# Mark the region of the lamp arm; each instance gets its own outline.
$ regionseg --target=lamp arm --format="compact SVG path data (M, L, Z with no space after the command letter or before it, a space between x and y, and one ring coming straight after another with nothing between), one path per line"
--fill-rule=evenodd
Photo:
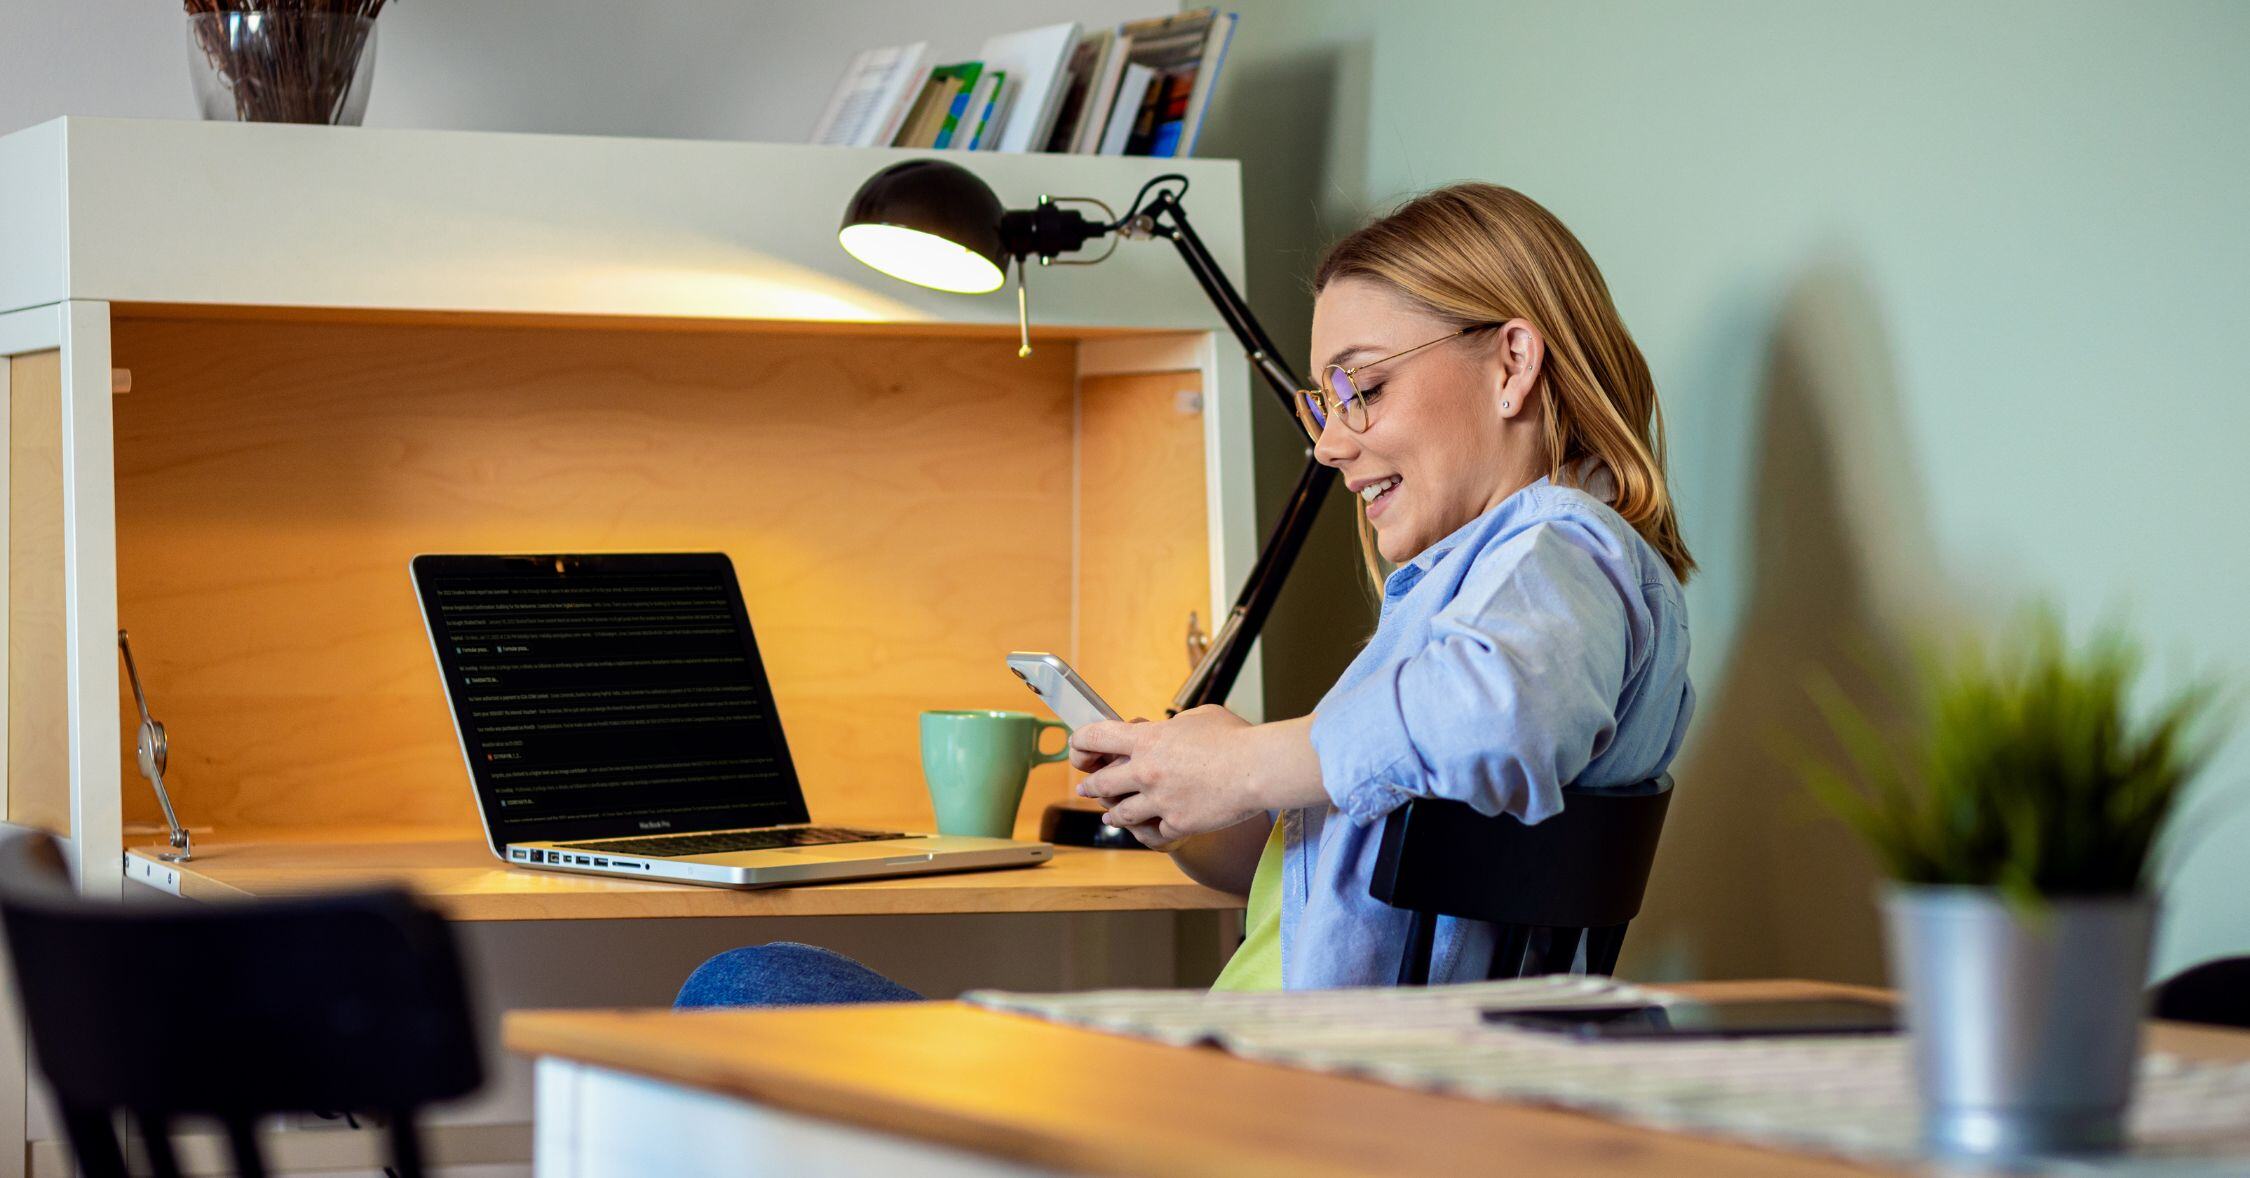
M1177 692L1168 711L1172 713L1226 700L1278 595L1317 518L1318 511L1337 472L1309 457L1298 481L1250 571L1231 611L1214 635L1204 656Z
M1308 454L1307 463L1281 514L1252 567L1231 611L1215 631L1207 650L1174 697L1169 712L1225 701L1316 519L1336 472ZM1194 276L1287 413L1295 418L1297 390L1304 388L1248 305L1195 232L1175 191L1158 192L1133 216L1125 231L1170 239Z
M1220 313L1250 360L1282 403L1283 409L1294 417L1296 392L1307 387L1288 365L1254 313L1214 259L1194 229L1174 191L1159 192L1140 208L1137 219L1146 218L1140 226L1129 226L1127 232L1137 231L1171 240L1210 301Z

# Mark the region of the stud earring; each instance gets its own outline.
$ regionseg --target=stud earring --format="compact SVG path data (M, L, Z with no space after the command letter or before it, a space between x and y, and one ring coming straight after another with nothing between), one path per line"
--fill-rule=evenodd
M1504 400L1501 405L1501 407L1504 411L1510 409L1512 402Z

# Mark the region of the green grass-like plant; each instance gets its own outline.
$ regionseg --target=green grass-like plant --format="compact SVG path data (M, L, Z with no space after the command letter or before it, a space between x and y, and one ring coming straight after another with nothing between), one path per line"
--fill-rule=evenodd
M2193 684L2139 719L2128 698L2142 665L2138 650L2114 629L2073 650L2052 614L2038 614L1995 650L1967 644L1955 656L1924 659L1906 732L1886 735L1832 680L1815 684L1814 698L1845 751L1842 765L1805 762L1807 787L1866 841L1887 873L1903 883L1995 887L2015 901L2035 904L2043 897L2121 895L2142 891L2161 826L2185 787L2208 761L2217 743L2203 730L2218 697L2208 684Z

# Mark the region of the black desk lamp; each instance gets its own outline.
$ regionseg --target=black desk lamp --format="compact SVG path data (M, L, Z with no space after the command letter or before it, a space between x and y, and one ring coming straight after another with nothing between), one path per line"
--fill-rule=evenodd
M1032 209L1006 209L987 184L965 168L935 159L896 164L868 178L848 204L838 241L853 256L879 271L915 284L958 293L988 293L1003 285L1009 263L1017 268L1021 355L1030 353L1023 269L1030 258L1044 266L1105 236L1169 239L1292 420L1296 415L1297 390L1305 388L1192 228L1181 200L1188 188L1187 177L1172 173L1148 180L1124 215L1100 222L1060 206L1061 201L1094 205L1110 216L1109 206L1087 198L1041 198ZM1172 713L1225 700L1309 532L1335 472L1308 457L1306 466L1225 621L1167 709ZM1041 827L1049 840L1080 845L1138 845L1124 831L1063 817L1091 812L1052 806Z

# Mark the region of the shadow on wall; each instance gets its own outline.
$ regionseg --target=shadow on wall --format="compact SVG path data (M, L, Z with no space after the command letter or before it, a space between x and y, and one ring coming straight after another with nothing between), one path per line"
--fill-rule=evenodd
M1831 258L1806 270L1786 291L1772 325L1749 452L1754 468L1743 615L1717 681L1701 684L1697 720L1675 774L1679 784L1644 912L1628 942L1622 973L1653 978L1775 976L1878 982L1884 976L1873 863L1851 834L1812 801L1791 761L1793 748L1827 758L1837 751L1806 688L1817 674L1831 674L1854 699L1873 701L1906 659L1913 633L1936 619L1926 511L1920 509L1919 482L1899 424L1896 380L1879 309L1856 264Z
M1354 226L1362 210L1369 44L1331 42L1292 53L1243 58L1226 96L1213 104L1213 119L1198 154L1243 161L1247 276L1244 293L1294 369L1305 372L1311 315L1309 276L1328 243ZM1263 632L1266 715L1274 719L1307 715L1348 664L1374 625L1374 597L1360 570L1352 501L1338 489L1330 494ZM1277 517L1306 462L1307 442L1293 416L1280 410L1261 380L1256 382L1253 436L1261 541Z

